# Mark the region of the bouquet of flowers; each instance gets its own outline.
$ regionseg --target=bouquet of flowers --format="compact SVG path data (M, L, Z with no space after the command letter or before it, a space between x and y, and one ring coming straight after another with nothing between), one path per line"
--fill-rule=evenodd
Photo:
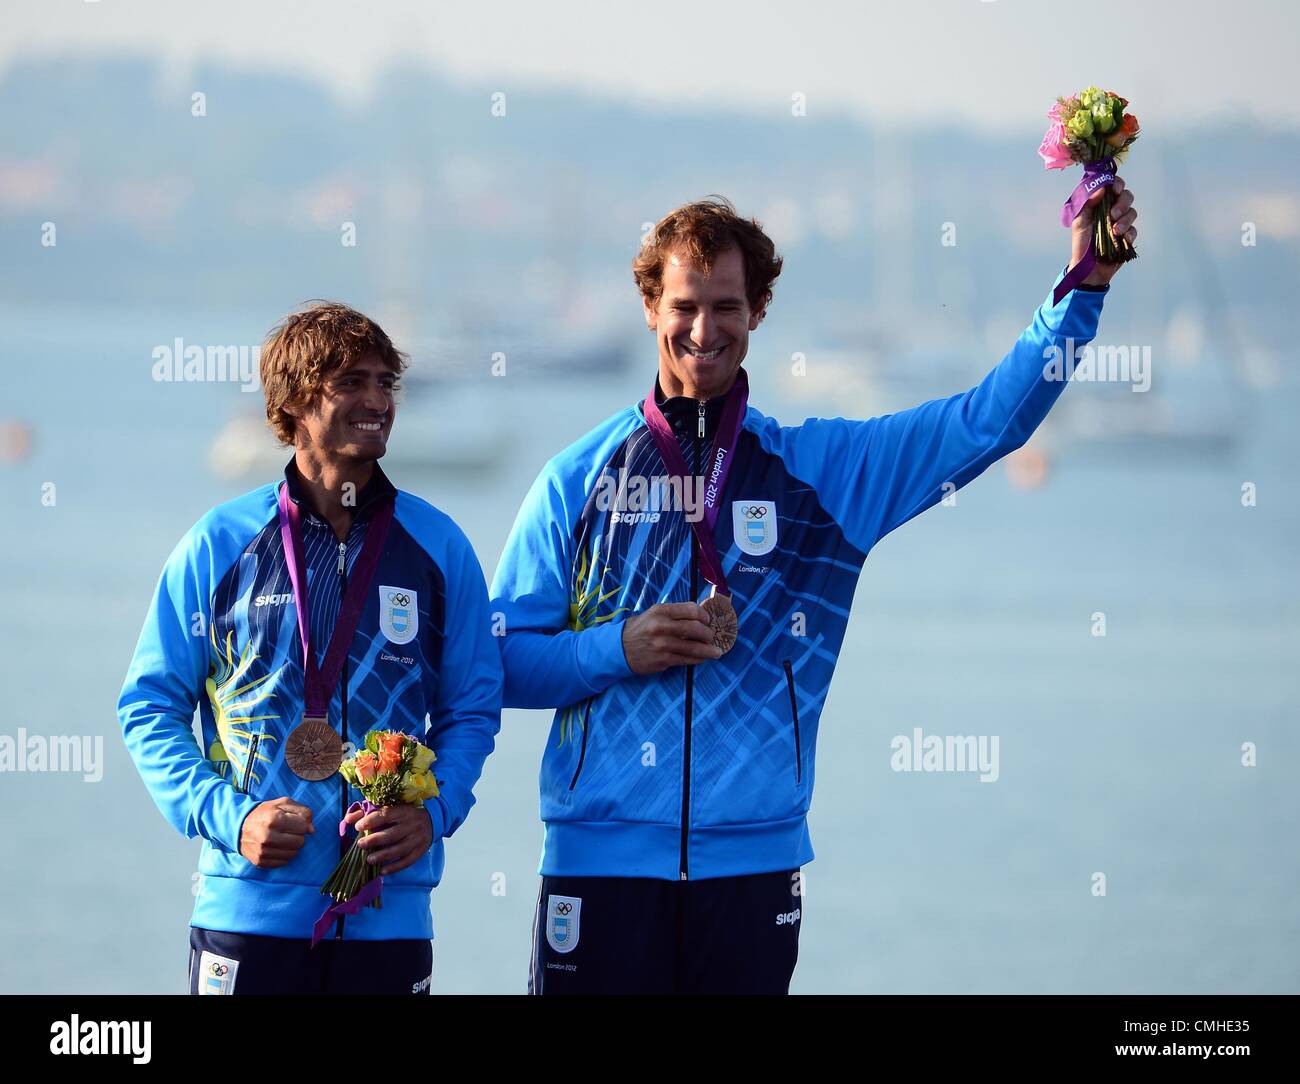
M1136 250L1126 238L1117 239L1112 231L1110 186L1114 181L1116 166L1139 136L1139 126L1136 116L1125 112L1129 100L1091 86L1070 97L1062 97L1047 115L1052 122L1038 150L1047 169L1064 169L1075 163L1084 165L1084 176L1062 209L1062 224L1069 228L1091 195L1099 188L1103 189L1088 253L1076 268L1084 268L1064 291L1059 289L1056 300L1090 273L1097 259L1107 263L1124 263L1137 257Z
M425 799L439 796L438 783L430 770L436 754L417 739L400 732L372 730L366 736L363 748L342 763L339 770L346 780L363 795L364 801L351 803L346 814L360 810L366 815L382 807L403 804L422 806ZM369 832L361 832L320 890L335 901L319 918L313 931L313 947L323 936L331 922L339 915L358 913L363 906L381 907L382 876L378 874L378 866L367 861L367 852L357 844ZM340 836L346 834L347 822L344 818L339 827Z

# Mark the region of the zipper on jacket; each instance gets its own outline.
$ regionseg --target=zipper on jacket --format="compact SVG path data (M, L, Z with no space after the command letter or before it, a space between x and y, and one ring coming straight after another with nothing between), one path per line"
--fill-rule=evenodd
M682 780L682 811L679 862L679 880L689 880L688 842L689 838L691 755L692 743L693 691L694 665L687 665L686 670L686 683L684 713L683 773ZM693 469L698 476L700 469L700 442L705 437L706 424L705 401L701 399L698 404L698 421L696 439L694 443ZM697 545L694 534L688 527L691 549L691 601L695 600L698 590Z
M342 675L340 737L342 742L347 742L348 662L348 653L344 652ZM338 543L338 571L340 591L340 604L346 593L346 562L347 544L345 540ZM345 817L348 804L348 783L340 774L340 821ZM339 915L336 923L335 940L343 940L345 916ZM339 849L339 859L345 858L348 848L346 833L340 836Z
M783 664L787 680L793 724L795 749L796 784L801 784L801 743L796 693L791 660L785 659Z
M583 720L583 732L578 763L568 790L573 791L581 773L585 759L588 737L588 728L592 704L594 697L588 699Z
M680 880L688 880L688 850L690 786L691 748L693 701L693 665L687 665L684 712L683 772L682 785L682 814L680 840L679 873ZM691 546L691 599L694 600L697 590L697 567L696 544L692 533Z
M254 734L250 740L247 760L243 777L242 784L239 788L245 794L249 793L249 788L257 751L260 740L260 734Z

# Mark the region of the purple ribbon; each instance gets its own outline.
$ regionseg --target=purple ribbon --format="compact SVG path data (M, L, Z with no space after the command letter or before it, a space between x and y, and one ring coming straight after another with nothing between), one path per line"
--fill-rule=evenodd
M1106 157L1085 165L1083 177L1063 206L1062 225L1069 229L1089 199L1098 189L1112 185L1115 179L1116 162L1112 157ZM1067 272L1055 289L1053 295L1053 305L1059 303L1066 293L1072 290L1090 274L1095 266L1096 258L1093 238L1090 233L1088 247L1080 262Z
M336 902L325 910L314 925L310 947L315 947L338 917L355 915L381 893L383 882L382 875L378 875L363 886L355 896L348 900ZM365 816L381 808L367 801L361 802L354 802L349 806L339 824L339 837L345 836L348 827L347 816L358 810L362 810Z
M723 595L730 595L715 537L715 527L721 505L721 498L731 466L746 410L748 391L747 373L739 368L734 383L727 393L716 436L704 469L703 515L701 520L688 520L689 525L697 540L702 574ZM655 400L655 392L653 388L642 407L649 432L667 469L684 483L694 472L687 466L673 431Z
M379 810L381 807L374 805L368 799L361 802L353 802L347 809L344 816L339 823L339 833L340 837L345 836L348 827L347 818L352 813L358 810L363 810L363 817Z
M356 562L337 616L322 668L318 668L315 655L310 644L310 616L308 586L301 527L301 509L289 496L287 483L281 487L278 499L278 514L286 563L293 592L304 659L304 716L327 718L328 703L340 678L344 662L356 632L374 574L377 568L393 515L393 501L387 500L376 509L369 524L361 552Z

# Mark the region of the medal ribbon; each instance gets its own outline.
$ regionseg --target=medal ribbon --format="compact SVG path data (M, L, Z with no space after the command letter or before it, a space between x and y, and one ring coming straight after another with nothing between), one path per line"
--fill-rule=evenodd
M730 595L715 538L715 528L726 480L730 470L747 405L748 393L748 377L743 368L738 370L735 382L728 392L717 432L705 470L703 516L688 523L699 545L701 569L705 579L724 595ZM687 478L695 476L686 463L672 429L655 400L653 388L643 405L647 426L668 471L684 485Z
M300 507L289 497L287 483L280 488L278 504L280 527L287 568L292 586L304 659L304 716L327 718L328 703L341 675L343 663L355 634L393 515L393 503L390 498L378 506L370 520L361 552L354 566L334 627L322 668L318 668L310 640L310 620L308 586L302 539Z

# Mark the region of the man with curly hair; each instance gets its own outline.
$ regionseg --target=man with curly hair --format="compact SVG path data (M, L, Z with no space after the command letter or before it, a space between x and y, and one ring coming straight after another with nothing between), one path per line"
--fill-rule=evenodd
M502 682L499 650L492 635L483 573L467 538L443 511L393 486L379 466L393 428L403 357L375 321L339 303L318 303L289 316L270 336L260 356L267 421L281 443L294 449L283 478L209 511L181 541L163 570L119 701L124 740L149 791L166 818L187 837L203 836L200 887L190 925L190 993L429 993L432 964L430 894L444 872L444 841L464 820L474 800L472 791L498 732ZM373 728L408 733L434 749L438 794L421 805L396 804L363 815L338 767ZM382 877L382 906L329 915L321 888L351 842L342 823L368 833L360 843ZM201 743L190 729L196 703L200 711Z
M814 419L789 428L749 406L744 362L750 335L763 321L782 262L763 229L720 198L681 206L657 224L633 262L647 326L657 341L657 378L643 401L627 406L548 462L523 502L493 582L493 607L504 615L505 705L557 709L540 773L545 832L529 985L532 992L788 993L803 917L801 867L813 858L807 825L818 725L863 562L875 543L1026 442L1066 385L1043 368L1053 349L1081 347L1094 337L1107 284L1119 266L1100 264L1056 305L1048 297L1004 360L974 389L891 415L866 420ZM1132 194L1115 181L1114 233L1134 238ZM1072 267L1087 250L1098 193L1073 225Z

